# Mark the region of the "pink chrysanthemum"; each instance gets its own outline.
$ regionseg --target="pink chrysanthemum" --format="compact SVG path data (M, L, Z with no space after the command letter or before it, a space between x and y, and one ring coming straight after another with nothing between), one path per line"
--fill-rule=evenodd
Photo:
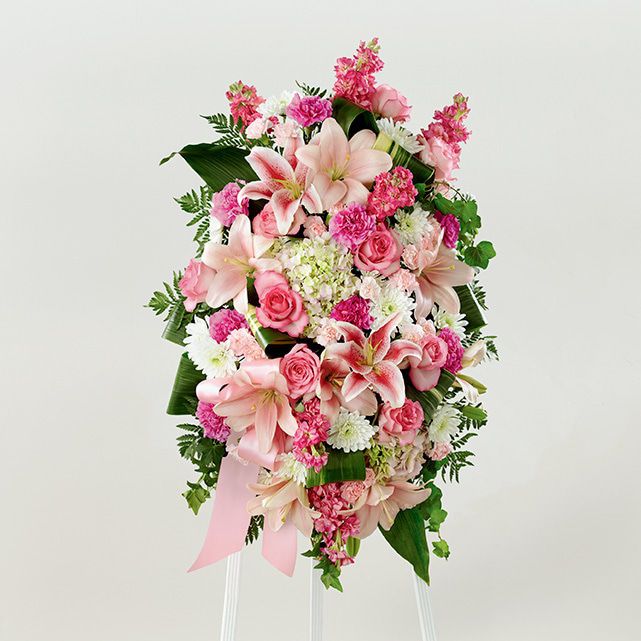
M211 338L217 342L221 342L225 341L231 332L237 329L249 327L244 316L235 310L231 309L222 309L210 315L209 322L209 329Z
M366 109L371 108L371 100L376 88L374 74L383 68L383 63L378 55L380 48L377 37L367 43L361 42L354 56L337 58L335 69L336 78L333 89L335 97L342 97Z
M353 563L354 559L346 553L345 544L349 536L357 536L360 528L359 518L354 514L348 515L344 513L352 505L342 496L342 483L330 483L309 489L308 495L312 508L321 514L314 521L314 527L316 531L322 534L321 552L333 563L340 566Z
M329 230L332 237L341 244L347 247L353 252L374 232L376 225L376 220L374 216L368 212L363 205L353 202L333 214L329 222Z
M330 427L329 421L320 411L320 402L318 398L313 398L304 403L304 411L296 414L296 418L298 425L294 438L292 451L296 459L308 468L312 468L318 472L327 463L328 457L323 444L327 439Z
M455 248L458 241L460 230L460 223L457 217L452 214L443 214L440 212L436 212L435 217L441 226L444 232L443 239L443 244L450 249Z
M196 412L196 416L203 428L205 437L221 442L226 442L231 431L228 425L224 422L224 418L216 414L213 409L214 405L206 402L199 401Z
M330 313L330 317L338 321L342 321L350 323L364 330L370 329L374 320L370 313L370 303L359 295L354 295L336 304Z
M241 80L229 86L229 90L225 93L230 105L230 109L233 119L236 124L240 121L243 130L252 122L261 116L256 108L266 100L258 94L254 86L244 84Z
M444 368L452 373L456 373L461 369L464 350L459 337L455 332L448 327L443 327L438 333L438 337L445 341L448 347L448 353Z
M212 201L211 215L226 227L230 227L238 215L247 215L249 212L249 200L244 197L239 204L238 197L241 187L237 182L230 182L220 191L213 194Z
M332 106L329 100L315 96L306 96L302 97L296 93L287 108L286 115L299 123L302 127L308 127L314 124L322 122L332 115Z
M399 166L376 177L374 187L368 198L367 210L379 220L383 220L387 217L392 215L400 208L412 206L415 202L418 193L412 182L413 176L409 169Z

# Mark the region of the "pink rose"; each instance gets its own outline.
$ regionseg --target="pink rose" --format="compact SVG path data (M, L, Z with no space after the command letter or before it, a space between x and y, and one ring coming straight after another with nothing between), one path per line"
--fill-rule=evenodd
M378 86L372 98L372 111L384 117L390 118L397 122L404 122L408 120L410 116L411 108L406 97L401 94L395 89L388 85L384 84Z
M197 304L205 301L210 286L214 278L216 272L202 262L192 259L187 267L183 276L179 282L179 287L182 293L186 298L184 302L185 309L190 312L194 310Z
M386 227L383 223L379 223L376 229L359 247L354 256L354 262L357 267L365 272L372 271L376 271L385 276L389 276L400 268L400 259L402 252L402 247L400 243L393 232Z
M283 235L278 232L275 216L269 202L256 217L252 220L252 229L255 234L261 235L270 238L276 238ZM301 226L305 220L306 216L302 208L299 208L296 212L291 226L286 235L293 235L297 234Z
M319 380L320 370L320 361L317 355L306 346L299 343L287 354L280 360L280 371L287 381L290 398L297 399L314 390Z
M447 143L441 137L432 137L426 140L423 136L419 136L419 141L425 145L419 154L419 158L425 163L435 168L435 179L438 181L452 181L452 172L459 167L459 161L460 153L458 153Z
M419 403L406 398L404 405L398 408L392 408L390 404L385 402L380 411L378 424L380 428L379 435L379 441L384 442L389 442L393 438L397 438L400 445L408 445L413 442L416 434L423 424L424 416L423 409Z
M422 340L422 346L423 350L421 360L413 357L409 357L410 371L409 375L412 383L417 390L422 391L426 391L435 387L439 379L441 368L445 365L448 354L448 345L443 339L431 333L426 333Z
M309 320L304 308L301 296L290 288L287 280L283 275L273 271L265 271L257 275L254 283L259 299L260 306L256 310L256 316L261 325L265 327L270 327L286 333L293 337L299 337Z

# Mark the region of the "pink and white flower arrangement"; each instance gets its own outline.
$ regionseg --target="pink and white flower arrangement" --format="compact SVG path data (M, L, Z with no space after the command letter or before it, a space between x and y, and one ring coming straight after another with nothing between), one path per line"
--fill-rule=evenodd
M200 477L183 494L195 513L215 490L217 510L196 568L223 557L263 534L263 553L277 568L291 574L296 556L296 529L308 537L326 586L340 588L340 568L354 562L360 542L378 529L426 581L429 547L425 529L436 537L431 552L446 557L450 550L440 534L444 517L438 480L458 480L461 469L472 463L465 445L487 420L479 399L486 390L468 371L496 353L493 337L484 336L484 293L477 279L495 253L489 241L476 242L481 222L475 201L451 185L468 132L469 100L460 93L415 135L407 126L412 112L407 98L392 86L376 80L383 67L377 38L360 44L354 55L337 59L332 93L300 84L299 91L263 98L255 87L238 81L227 90L230 112L208 118L223 137L215 143L185 147L180 153L206 184L177 200L196 226L196 251L185 269L153 296L148 306L167 320L164 337L185 347L168 408L170 414L193 416L193 423L181 423L180 452L194 464Z

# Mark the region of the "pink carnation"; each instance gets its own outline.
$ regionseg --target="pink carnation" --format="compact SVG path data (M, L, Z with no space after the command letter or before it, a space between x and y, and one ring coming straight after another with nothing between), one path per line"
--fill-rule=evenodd
M393 214L400 208L412 206L415 202L418 193L412 182L413 176L409 169L399 166L388 172L381 173L376 177L373 190L369 195L366 209L380 221Z
M255 360L265 358L265 353L249 330L245 328L234 329L230 334L228 338L230 348L236 356L245 358L247 360Z
M231 309L222 309L210 315L209 322L209 329L211 338L217 342L221 342L225 341L231 332L240 328L249 328L244 316L235 310Z
M213 194L212 201L211 215L226 227L230 227L238 215L248 215L249 211L249 200L244 197L239 204L238 197L241 187L235 182L230 182L220 191Z
M335 240L341 244L347 247L353 252L373 233L376 226L376 221L375 217L368 213L364 206L355 202L349 204L332 215L329 224L329 229L330 233Z
M315 216L308 216L303 224L304 228L304 236L311 239L318 237L328 231L322 218L322 217L314 215Z
M231 85L226 93L234 123L238 124L240 122L243 130L252 122L261 116L256 108L266 100L257 94L255 87L244 84L241 80Z
M460 231L460 223L457 217L452 214L443 214L440 212L435 212L435 218L439 223L444 232L443 238L443 242L445 246L451 249L456 247Z
M302 97L296 92L286 110L286 116L295 119L302 127L308 127L316 123L322 122L332 114L332 106L330 101L316 96L308 96Z
M205 301L207 296L208 290L214 279L216 272L202 262L192 259L186 269L178 284L180 291L185 297L184 305L186 310L190 312L194 310L197 304Z
M366 109L371 108L371 100L376 88L374 74L383 68L383 63L378 55L380 48L377 37L367 43L361 42L354 56L350 58L342 57L337 60L334 68L336 77L333 89L335 97L342 97Z
M388 283L393 286L401 289L407 292L412 292L418 288L418 280L414 274L406 269L400 269L390 276Z
M364 330L370 329L374 320L370 313L370 303L359 295L353 295L335 305L330 314L330 318L340 321L348 322Z
M439 461L445 458L451 453L452 449L450 442L441 442L437 443L434 443L432 447L427 450L427 454L430 459L434 461Z
M231 431L224 421L223 417L217 415L214 411L214 404L199 401L197 407L196 416L203 428L204 435L208 438L222 442L226 442Z
M444 368L452 373L456 373L461 369L464 351L460 339L456 333L448 327L443 327L438 333L438 337L446 343L448 347L446 360L443 366Z

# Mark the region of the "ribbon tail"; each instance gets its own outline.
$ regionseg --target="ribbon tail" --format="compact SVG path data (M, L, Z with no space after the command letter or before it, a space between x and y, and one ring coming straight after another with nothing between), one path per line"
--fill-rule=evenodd
M227 455L222 459L211 519L204 543L198 557L189 570L190 572L216 562L243 548L251 516L246 509L247 501L253 497L246 485L256 482L258 475L258 467L253 464L244 465L231 455Z
M273 532L266 523L263 532L262 554L267 561L278 570L291 577L293 575L297 558L297 530L291 519L288 519L277 532Z

